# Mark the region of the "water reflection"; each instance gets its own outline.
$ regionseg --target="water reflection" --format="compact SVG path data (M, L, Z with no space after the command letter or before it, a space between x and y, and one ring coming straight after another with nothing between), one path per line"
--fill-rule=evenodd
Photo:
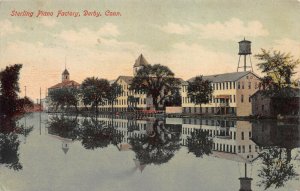
M287 181L295 179L298 175L295 169L295 165L294 163L299 161L293 160L292 154L292 150L300 147L299 124L287 124L279 123L272 121L264 122L259 122L253 123L254 135L254 140L260 145L261 149L260 156L262 160L261 168L258 175L261 179L258 184L260 186L266 189L274 186L276 188L283 187Z
M270 189L284 187L288 182L294 180L297 176L295 155L300 154L294 149L300 147L299 143L299 125L295 124L282 124L270 121L252 123L244 121L205 119L161 119L149 118L144 120L130 119L121 116L116 118L109 116L78 117L52 116L48 123L48 133L59 138L62 142L62 149L67 152L70 142L77 141L81 143L85 149L101 149L106 148L111 145L117 147L117 151L126 151L134 153L133 161L136 169L138 169L142 172L146 166L151 164L158 165L164 164L170 161L182 147L186 147L187 151L198 157L198 161L208 157L213 157L218 159L231 161L239 166L240 176L231 177L240 182L240 190L252 190L252 181L262 189ZM252 167L256 170L256 174L252 176Z
M2 164L9 168L13 169L14 170L21 170L23 167L19 159L19 148L22 138L20 137L24 137L24 141L29 134L31 131L33 127L29 127L21 125L16 121L18 119L6 117L2 117L1 119L0 117L0 164Z
M147 128L146 133L142 136L134 136L130 138L130 144L132 148L136 155L136 161L143 165L152 164L162 164L167 162L173 157L175 153L180 147L180 132L176 131L176 129L169 128L164 125L163 121L156 119L149 119Z

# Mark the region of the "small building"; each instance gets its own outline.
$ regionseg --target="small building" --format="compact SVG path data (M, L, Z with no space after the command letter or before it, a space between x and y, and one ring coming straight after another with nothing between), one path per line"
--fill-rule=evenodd
M58 89L67 88L80 88L80 84L73 80L70 80L70 74L67 69L65 69L62 74L61 78L62 80L61 82L54 85L49 88L48 89L48 96L50 92ZM50 98L47 96L45 101L44 99L45 106L46 106L48 111L51 111L53 108ZM82 105L82 103L78 103L80 104L81 107Z
M263 90L260 90L251 96L252 110L252 114L256 116L273 117L279 115L277 114L286 115L299 115L300 113L299 105L300 99L300 89L298 88L295 88L291 89L292 96L290 97L278 97L266 95ZM283 104L277 104L279 103L285 103Z
M229 114L239 116L250 116L252 111L251 106L252 108L250 97L252 95L258 90L260 79L257 75L250 71L245 71L243 72L238 72L219 74L207 76L203 76L203 79L211 81L211 85L213 90L212 96L208 104L202 104L202 111L200 111L200 106L193 103L188 96L188 82L194 80L194 77L183 83L181 90L182 101L183 113L193 113L214 114L218 115Z

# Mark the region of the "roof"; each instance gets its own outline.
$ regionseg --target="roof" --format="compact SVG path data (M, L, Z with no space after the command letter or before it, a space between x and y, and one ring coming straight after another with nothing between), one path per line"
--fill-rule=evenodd
M66 68L62 74L63 75L69 75L69 73L67 69Z
M292 97L296 98L300 98L300 88L290 88L290 92L292 96L293 95ZM262 94L263 92L263 90L260 90L256 91L251 97L250 95L251 98ZM275 97L273 96L267 96L270 97Z
M80 86L80 84L72 80L66 80L68 81L64 81L53 86L48 89L53 89L60 88L69 87Z
M134 76L120 76L114 81L119 81L117 80L121 79L127 83L127 84L131 84L133 77Z
M236 72L220 74L205 76L203 76L204 81L205 80L209 80L214 83L219 82L231 82L236 81L248 74L250 73L254 74L253 73L249 71L244 71L246 72ZM194 77L190 79L187 81L192 81L196 78ZM255 73L254 75L256 76Z
M135 62L134 67L144 66L149 65L149 64L142 54L137 58L137 60Z

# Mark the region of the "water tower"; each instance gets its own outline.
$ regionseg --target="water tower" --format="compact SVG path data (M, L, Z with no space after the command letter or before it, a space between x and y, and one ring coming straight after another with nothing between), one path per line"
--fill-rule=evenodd
M243 68L243 71L247 71L247 68L250 68L252 72L253 70L252 63L250 55L252 54L251 51L251 41L245 40L245 37L244 40L240 41L239 44L239 51L238 56L239 54L239 59L238 63L237 72L238 72L240 68ZM240 66L240 62L241 56L244 56L244 65L242 66ZM247 55L249 59L249 62L251 63L247 64Z

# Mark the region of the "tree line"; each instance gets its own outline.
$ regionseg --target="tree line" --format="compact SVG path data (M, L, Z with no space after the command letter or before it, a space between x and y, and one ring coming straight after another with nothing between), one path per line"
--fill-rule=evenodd
M15 115L22 114L25 112L26 107L33 107L33 102L27 97L21 98L17 95L20 91L19 83L19 79L20 71L22 67L22 64L16 64L11 66L7 66L4 70L0 71L0 116L8 116L10 117Z

